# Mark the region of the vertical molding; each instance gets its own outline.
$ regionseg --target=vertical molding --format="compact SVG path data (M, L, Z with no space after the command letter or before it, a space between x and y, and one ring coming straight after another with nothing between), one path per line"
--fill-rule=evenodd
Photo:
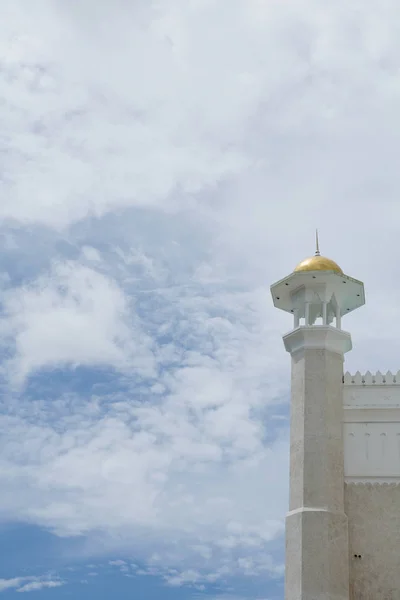
M367 461L369 461L370 451L370 433L365 433L365 456Z
M383 432L380 434L381 446L381 458L384 459L386 451L386 437L387 437L385 432Z

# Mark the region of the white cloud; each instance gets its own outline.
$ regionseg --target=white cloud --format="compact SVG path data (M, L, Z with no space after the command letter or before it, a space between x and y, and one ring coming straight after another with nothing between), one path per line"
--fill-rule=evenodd
M397 272L399 95L397 65L400 58L398 4L392 0L379 7L372 0L323 4L314 0L231 0L227 9L217 0L95 4L42 0L31 9L16 0L6 0L8 17L0 26L2 67L5 71L0 88L4 103L1 219L4 276L2 280L2 344L7 359L2 371L12 382L27 382L24 396L5 386L5 409L1 419L0 512L10 518L44 525L60 535L88 535L87 553L95 553L100 535L116 556L133 555L147 573L162 573L166 580L200 585L217 574L280 575L280 559L270 560L275 538L280 535L286 505L287 471L287 423L277 433L274 406L287 399L289 362L280 337L292 324L272 308L267 285L287 274L304 255L311 252L314 226L321 228L321 248L351 275L366 280L367 306L347 320L356 346L346 361L349 369L397 369ZM59 395L51 369L83 365L116 372L111 391L95 383L90 393ZM47 396L39 383L29 388L29 376L47 372ZM76 258L67 257L57 242L70 244ZM54 242L38 243L48 235Z
M24 578L12 578L10 579L0 579L0 592L4 591L8 589L19 587Z
M265 412L272 398L264 394L279 393L281 385L264 370L266 348L263 328L259 328L258 303L247 294L234 293L230 301L212 305L226 307L224 327L208 312L210 308L201 297L189 307L185 297L173 296L174 311L180 312L180 302L185 308L185 323L171 343L176 361L158 351L156 357L162 393L143 385L141 402L133 380L123 396L114 394L82 401L71 396L55 398L52 406L31 398L23 403L27 418L21 417L21 404L14 415L0 418L0 427L6 450L0 463L1 485L10 492L0 499L0 510L9 516L41 524L64 536L100 532L108 538L101 546L112 550L116 543L129 548L144 560L152 561L157 572L162 573L165 566L181 565L189 573L191 560L205 570L210 562L219 565L231 555L229 573L244 569L234 556L249 552L258 556L257 573L274 573L278 565L265 561L265 545L282 533L282 520L286 494L284 473L287 469L286 432L265 446L263 423L269 423ZM247 325L236 320L236 311L243 311L242 304L251 309ZM192 338L191 344L196 350L183 351L178 347L183 336ZM23 438L24 447L16 452L16 440ZM151 314L143 316L144 321L151 320ZM96 552L96 540L89 552ZM269 362L280 370L271 356Z
M99 252L94 248L90 246L84 246L82 249L82 254L84 258L90 261L96 262L100 262L101 261L101 257Z
M16 353L14 361L6 366L19 382L35 370L73 365L105 365L124 370L130 367L151 374L153 367L153 359L147 336L140 330L140 324L128 321L128 300L116 283L100 273L72 262L63 264L56 264L49 274L41 277L31 285L9 291L3 299L6 318L5 332L15 337Z
M234 147L225 151L232 138L232 125L247 116L254 102L254 93L249 88L248 97L236 96L236 74L231 82L231 64L226 65L226 53L210 73L202 65L196 21L199 17L203 23L209 18L200 7L187 10L181 2L166 12L158 10L156 15L151 4L139 20L136 5L103 10L98 19L87 21L76 7L54 3L55 11L30 13L28 18L10 4L10 19L4 33L5 65L12 79L17 74L17 81L4 83L3 90L16 106L16 112L11 112L9 131L18 127L19 146L9 157L8 168L12 180L23 160L25 175L14 184L0 209L0 216L60 226L85 216L89 211L98 216L111 209L129 206L158 206L177 185L189 192L196 191L246 164L243 154ZM230 111L223 110L220 100L216 104L206 91L228 67L225 82L233 104ZM183 27L193 29L184 33L189 43L189 56L184 46L175 48L169 36L178 37ZM29 101L30 85L36 89L43 105ZM224 151L214 140L218 123ZM205 88L199 98L199 78ZM64 53L65 44L69 49L68 55ZM203 119L206 131L198 121ZM30 201L34 192L35 202Z
M152 3L105 7L95 19L88 19L77 5L54 2L43 11L21 11L22 4L9 1L10 17L3 26L4 62L10 76L3 79L3 93L10 107L7 134L17 134L6 159L9 188L0 209L2 217L61 226L82 218L132 206L157 207L164 211L199 203L191 195L227 178L240 175L261 162L270 184L263 187L269 196L288 202L291 185L285 174L291 172L300 205L312 203L321 216L331 201L327 180L335 180L338 167L343 174L341 186L350 183L351 177L347 162L355 141L345 148L343 141L374 135L391 139L398 124L395 98L398 91L393 65L399 50L394 2L387 2L385 11L376 11L372 2L357 4L352 11L343 0L327 7L314 0L290 2L231 1L229 11L221 11L218 1L203 3L175 1L162 6ZM351 165L355 186L374 152L364 149ZM362 127L369 115L375 115L382 103L387 107L379 129ZM338 145L343 149L338 163L329 159ZM318 149L324 138L328 142L322 155ZM307 153L298 154L307 144ZM394 164L389 155L389 170Z
M59 587L65 584L65 582L58 580L46 578L26 577L18 577L20 578L4 579L0 579L0 593L9 589L14 589L18 592L26 592L37 591L46 588L50 588Z
M65 583L61 581L54 581L48 580L46 581L33 581L24 585L17 590L17 592L27 592L36 591L47 588L53 588L62 586Z

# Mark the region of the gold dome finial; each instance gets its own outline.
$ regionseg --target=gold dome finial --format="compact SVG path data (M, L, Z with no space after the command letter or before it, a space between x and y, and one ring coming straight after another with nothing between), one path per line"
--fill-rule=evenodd
M328 258L324 257L320 255L318 229L316 229L316 248L315 255L311 257L305 259L298 264L294 270L294 272L315 271L332 271L340 274L344 274L342 270L336 262Z

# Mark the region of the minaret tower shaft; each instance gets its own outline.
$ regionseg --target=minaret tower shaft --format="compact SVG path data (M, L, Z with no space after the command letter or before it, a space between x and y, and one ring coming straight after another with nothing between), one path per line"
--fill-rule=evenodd
M347 518L344 511L344 465L342 432L343 412L343 368L344 354L352 348L351 335L341 329L342 316L365 304L363 283L345 275L335 262L320 255L317 233L315 256L302 261L289 276L270 287L275 306L293 315L294 328L283 337L284 344L292 359L290 441L290 487L289 510L286 519L286 555L285 600L349 600L349 566Z

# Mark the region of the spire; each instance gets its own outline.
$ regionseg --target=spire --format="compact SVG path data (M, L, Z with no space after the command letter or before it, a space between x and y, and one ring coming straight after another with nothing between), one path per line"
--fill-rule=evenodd
M318 229L316 229L316 249L315 256L320 256L319 243L318 233Z
M316 229L315 239L316 243L316 247L314 255L303 260L295 267L294 272L305 271L333 271L340 274L344 274L342 270L337 263L326 257L320 256L318 229Z

